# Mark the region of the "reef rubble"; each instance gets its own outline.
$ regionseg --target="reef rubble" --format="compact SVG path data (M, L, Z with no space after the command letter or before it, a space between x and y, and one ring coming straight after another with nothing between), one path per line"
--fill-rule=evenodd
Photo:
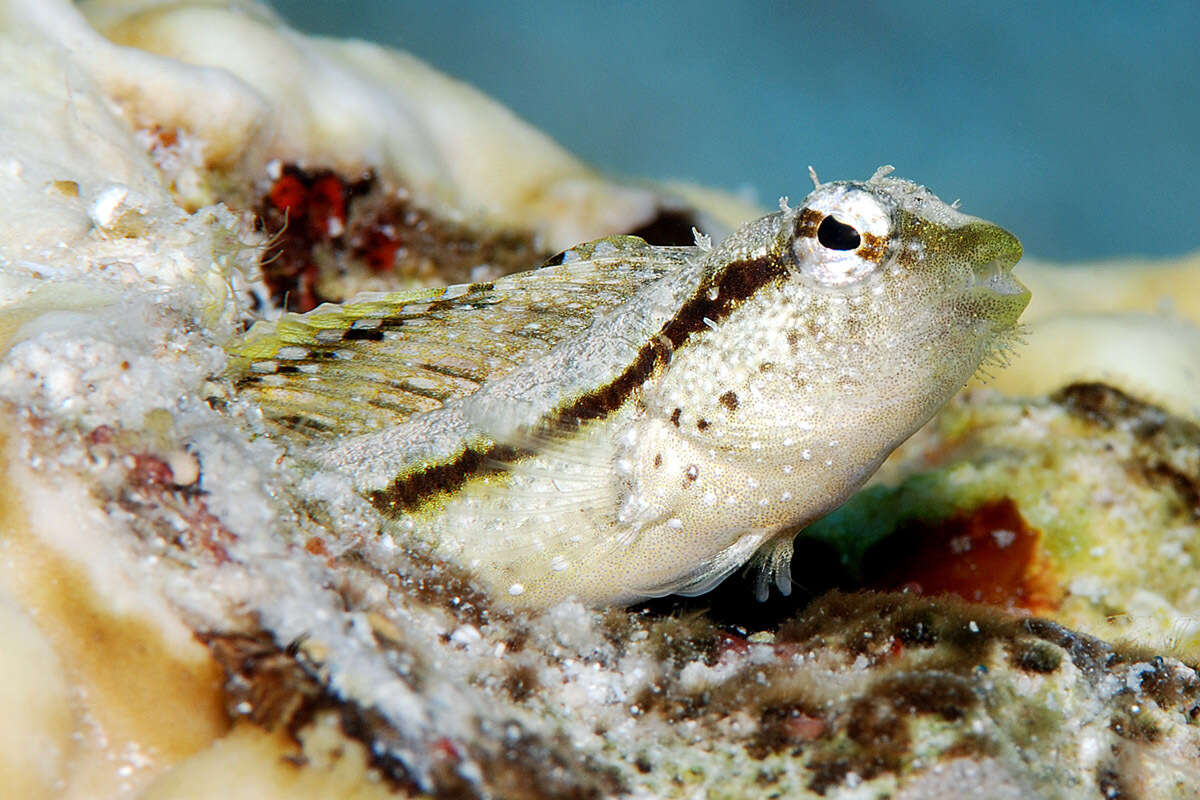
M1197 797L1200 744L1200 416L1195 405L1200 313L1185 288L1200 280L1200 258L1136 265L1020 267L1035 296L1025 348L1011 368L966 391L892 457L869 488L797 539L797 594L760 605L737 579L708 596L599 611L568 602L536 615L494 607L463 570L380 535L372 508L334 477L302 472L223 381L224 345L251 320L375 290L497 275L594 236L630 232L660 243L691 242L693 225L716 235L756 212L752 205L702 189L606 179L488 98L404 54L373 45L300 35L258 3L4 0L0 5L0 608L0 784L21 797L805 797L852 798Z

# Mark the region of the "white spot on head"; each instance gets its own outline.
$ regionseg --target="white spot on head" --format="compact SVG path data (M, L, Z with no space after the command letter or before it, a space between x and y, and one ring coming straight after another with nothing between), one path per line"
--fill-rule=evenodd
M525 587L520 583L514 583L509 586L508 593L513 596L518 596L524 593Z
M683 520L677 517L673 517L667 520L667 527L677 530L681 529L683 526Z

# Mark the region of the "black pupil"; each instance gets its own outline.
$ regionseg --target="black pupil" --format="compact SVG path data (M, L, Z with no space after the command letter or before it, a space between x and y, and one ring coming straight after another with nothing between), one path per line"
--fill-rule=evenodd
M861 243L861 236L854 227L840 222L829 214L820 224L817 231L817 237L820 244L829 249L845 251L857 249Z

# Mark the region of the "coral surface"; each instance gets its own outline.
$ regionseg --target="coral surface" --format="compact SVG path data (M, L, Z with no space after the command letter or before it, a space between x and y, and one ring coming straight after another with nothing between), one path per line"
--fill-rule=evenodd
M485 97L405 55L369 44L303 37L254 3L0 1L0 573L0 784L18 797L715 797L1195 797L1200 780L1200 581L1197 577L1200 461L1194 292L1176 289L1172 312L1159 308L1164 285L1194 287L1200 272L1195 258L1164 266L1026 269L1035 297L1025 353L986 389L967 392L892 457L872 486L797 539L797 594L761 605L738 579L705 597L597 612L569 602L535 615L496 608L461 569L381 534L374 510L335 475L301 472L225 379L225 344L253 319L371 289L447 282L520 268L585 238L631 232L662 243L690 241L692 225L717 234L755 210L704 191L606 180Z

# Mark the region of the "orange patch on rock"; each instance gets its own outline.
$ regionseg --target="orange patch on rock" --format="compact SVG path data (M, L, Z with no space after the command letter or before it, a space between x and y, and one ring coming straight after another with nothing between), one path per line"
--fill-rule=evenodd
M885 557L876 561L887 565L874 573L877 577L870 582L873 588L910 590L922 595L953 594L964 599L1037 614L1045 614L1057 608L1062 596L1062 588L1041 546L1042 532L1028 525L1011 499L1005 498L981 506L970 512L938 522L922 522L907 526L891 539Z

